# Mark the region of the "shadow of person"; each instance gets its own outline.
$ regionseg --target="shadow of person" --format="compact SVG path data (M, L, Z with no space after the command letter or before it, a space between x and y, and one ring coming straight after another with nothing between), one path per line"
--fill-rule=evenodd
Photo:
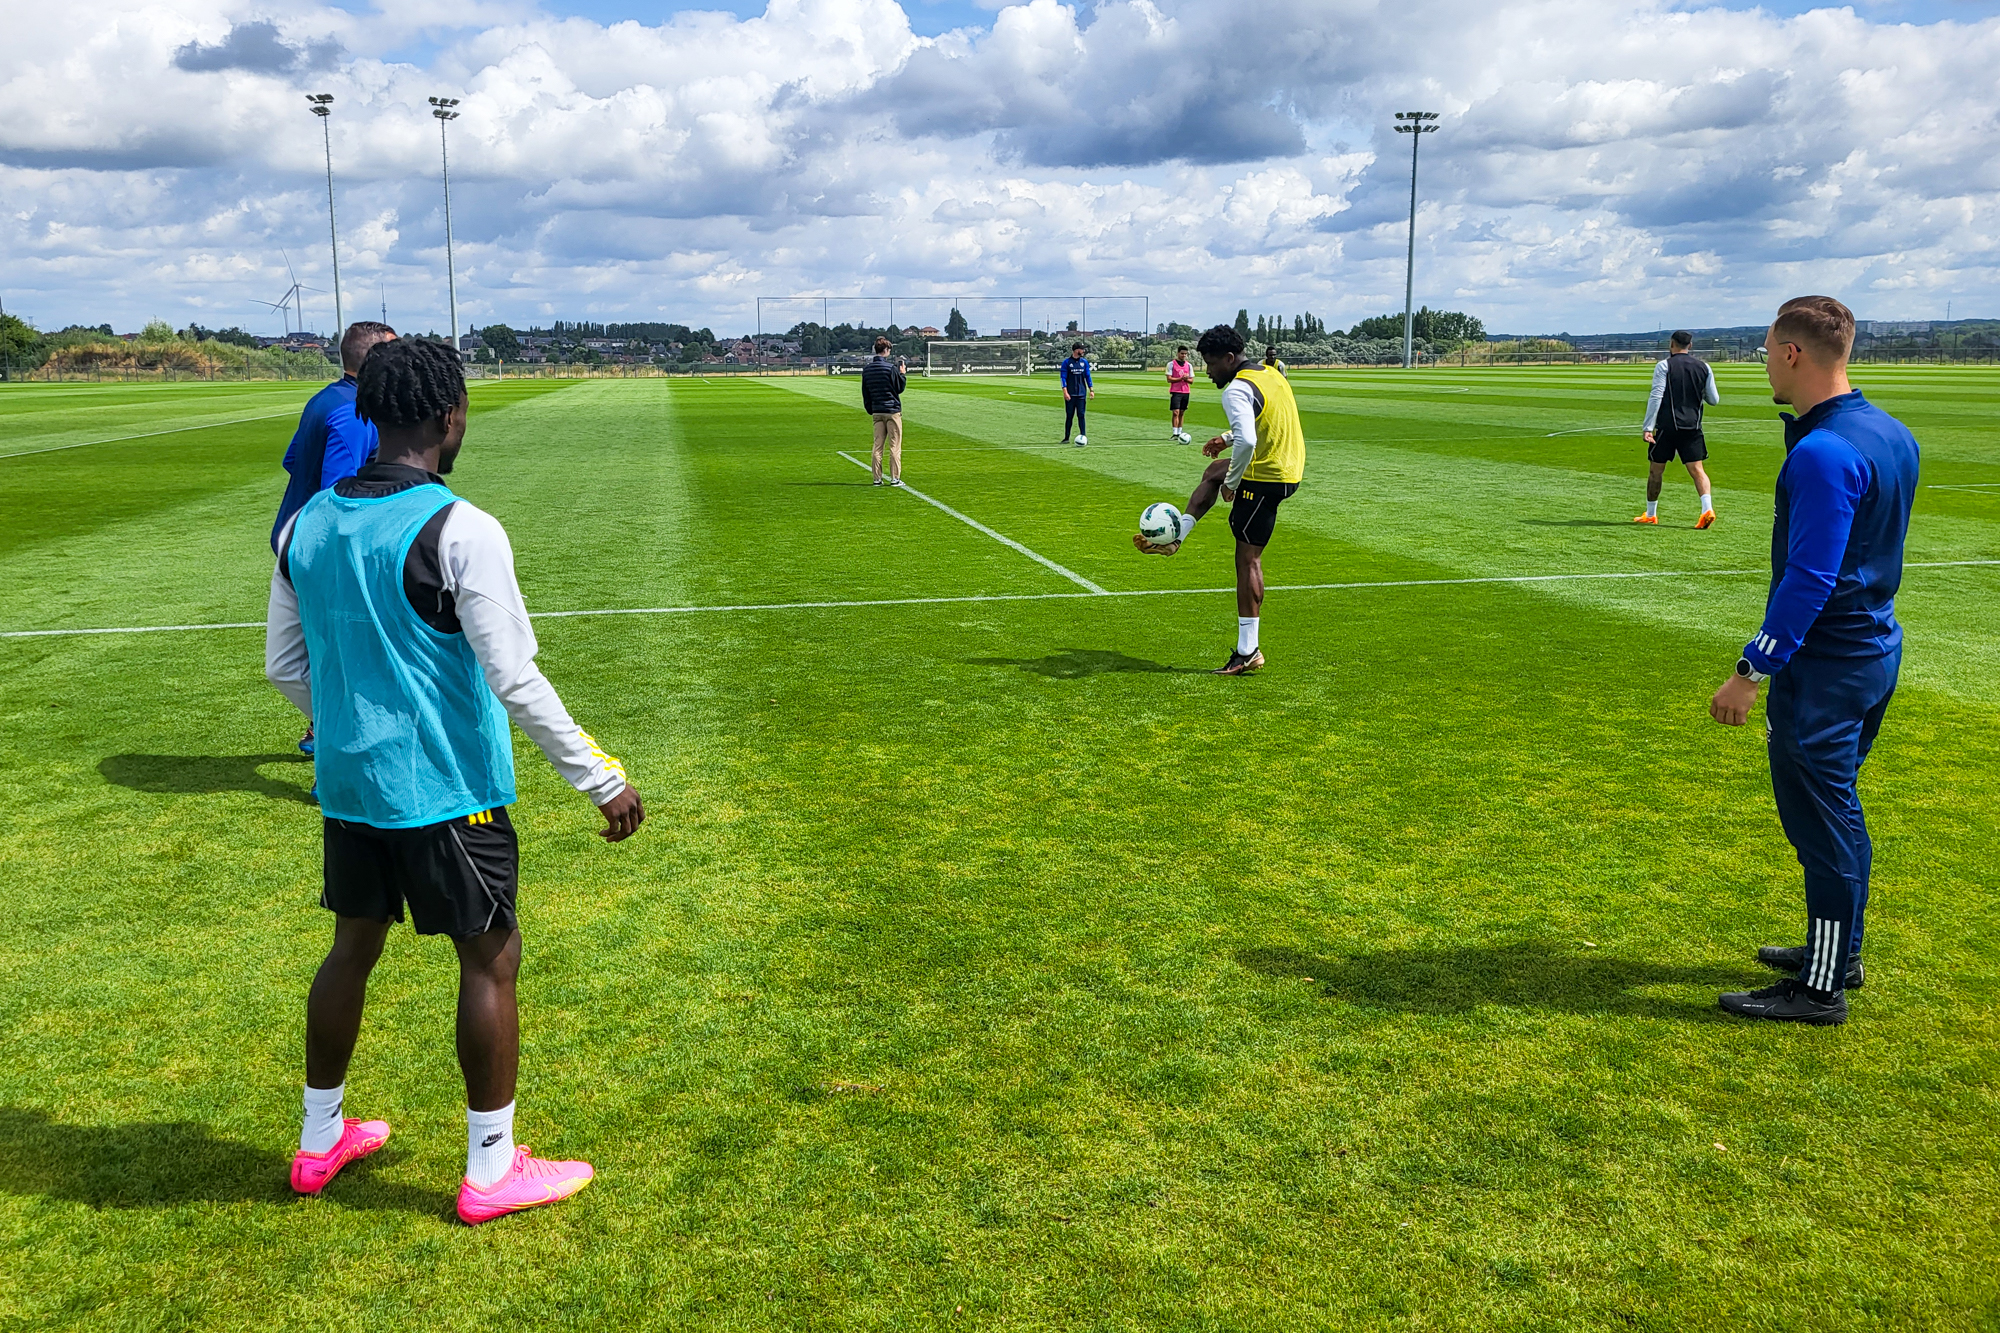
M1485 1005L1547 1009L1580 1014L1629 1014L1707 1022L1729 1020L1709 996L1698 1002L1644 991L1654 987L1699 986L1716 990L1745 988L1746 968L1721 965L1678 966L1630 960L1575 946L1542 941L1388 950L1331 959L1284 947L1246 948L1235 953L1236 962L1248 970L1269 976L1311 980L1322 994L1364 1007L1435 1013L1460 1013ZM1768 978L1747 978L1754 987Z
M303 788L266 776L258 770L268 764L308 764L312 761L300 753L224 756L191 756L128 754L108 756L98 764L99 773L110 783L138 791L184 794L209 794L230 791L247 791L277 799L313 804Z
M1525 525L1574 528L1591 527L1624 528L1632 526L1629 520L1577 519L1562 520L1530 518L1516 520Z
M1011 666L1035 674L1057 679L1073 679L1111 673L1183 673L1206 674L1195 668L1175 667L1109 650L1067 649L1036 659L981 658L967 659L970 665Z
M193 1203L286 1203L297 1197L289 1186L290 1154L216 1137L207 1126L189 1121L97 1126L65 1124L38 1110L0 1107L0 1193L81 1203L93 1208L142 1209ZM388 1209L443 1216L454 1208L455 1195L371 1179L380 1153L345 1167L327 1196L345 1207L366 1210Z

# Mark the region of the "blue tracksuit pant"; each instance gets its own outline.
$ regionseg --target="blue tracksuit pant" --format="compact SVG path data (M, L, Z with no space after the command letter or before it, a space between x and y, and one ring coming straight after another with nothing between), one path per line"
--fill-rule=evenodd
M1065 401L1065 439L1070 439L1072 423L1077 433L1087 433L1085 425L1086 399L1083 393L1078 392Z
M1806 957L1800 980L1817 991L1840 991L1850 957L1860 954L1873 851L1856 788L1858 773L1872 746L1897 683L1901 647L1875 658L1820 658L1796 655L1771 678L1766 704L1767 740L1774 794L1782 826L1803 867L1808 923Z

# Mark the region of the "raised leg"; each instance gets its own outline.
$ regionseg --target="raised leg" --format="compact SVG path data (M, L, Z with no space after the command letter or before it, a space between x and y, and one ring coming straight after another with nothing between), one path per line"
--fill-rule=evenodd
M1225 456L1214 461L1205 469L1199 482L1191 494L1189 501L1183 512L1192 517L1198 518L1206 514L1214 505L1219 497L1220 490L1228 471L1230 460Z

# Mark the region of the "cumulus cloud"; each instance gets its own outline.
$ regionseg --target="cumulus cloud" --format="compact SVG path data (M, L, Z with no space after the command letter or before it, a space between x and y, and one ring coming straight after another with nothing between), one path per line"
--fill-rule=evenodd
M172 63L178 69L193 72L239 70L267 74L279 74L332 64L342 52L338 42L327 37L296 45L283 40L275 23L266 20L233 23L222 40L208 45L195 40L176 48Z
M1492 327L1541 328L1750 321L1802 284L1843 293L1880 317L2000 302L1994 68L2000 22L1886 26L1841 9L1795 16L1637 0L1578 7L1572 0L1267 0L1252 11L1182 0L1031 1L997 9L990 26L920 38L895 0L771 0L760 16L684 12L656 25L548 18L525 0L440 0L362 16L317 0L290 0L277 19L239 10L240 0L106 0L26 15L0 59L0 239L14 260L8 303L51 320L215 316L283 287L281 248L325 271L322 139L299 93L331 90L346 280L420 309L444 305L437 132L425 96L462 97L451 134L461 309L484 318L666 316L735 327L756 295L804 291L1147 292L1158 317L1210 320L1242 305L1355 319L1401 301L1410 142L1390 132L1390 111L1421 106L1444 117L1422 146L1418 289L1425 300L1477 310ZM425 63L392 57L421 37Z

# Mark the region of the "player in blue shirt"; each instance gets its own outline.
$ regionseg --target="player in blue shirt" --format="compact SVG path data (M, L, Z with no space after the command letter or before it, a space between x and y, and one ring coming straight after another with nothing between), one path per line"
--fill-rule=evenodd
M1811 296L1786 302L1766 335L1767 371L1775 401L1793 406L1798 415L1784 414L1787 457L1778 476L1772 547L1773 576L1763 624L1710 704L1714 719L1740 727L1767 678L1767 747L1779 819L1803 866L1808 926L1805 946L1760 948L1759 962L1796 975L1772 987L1720 996L1721 1007L1743 1016L1827 1025L1846 1021L1846 991L1864 984L1860 953L1873 852L1855 785L1897 684L1903 641L1893 610L1919 467L1919 444L1903 424L1871 404L1849 384L1846 365L1854 334L1853 314L1832 297Z
M1075 430L1077 448L1086 445L1086 400L1094 395L1091 364L1085 354L1085 343L1078 341L1072 344L1071 355L1060 363L1059 371L1065 406L1065 430L1064 443L1070 442L1072 424Z
M282 462L290 478L273 526L270 539L275 553L278 534L286 522L315 494L352 475L373 455L377 441L375 426L358 418L355 411L357 376L365 356L376 344L398 336L387 324L359 320L347 328L341 342L342 376L310 398Z
M375 321L358 321L348 327L341 340L342 376L314 395L307 404L282 462L289 479L269 538L275 555L279 536L288 521L318 492L354 475L374 454L378 440L375 426L356 415L357 377L362 363L374 345L397 338L392 327ZM314 734L310 724L298 747L309 757L315 753Z

